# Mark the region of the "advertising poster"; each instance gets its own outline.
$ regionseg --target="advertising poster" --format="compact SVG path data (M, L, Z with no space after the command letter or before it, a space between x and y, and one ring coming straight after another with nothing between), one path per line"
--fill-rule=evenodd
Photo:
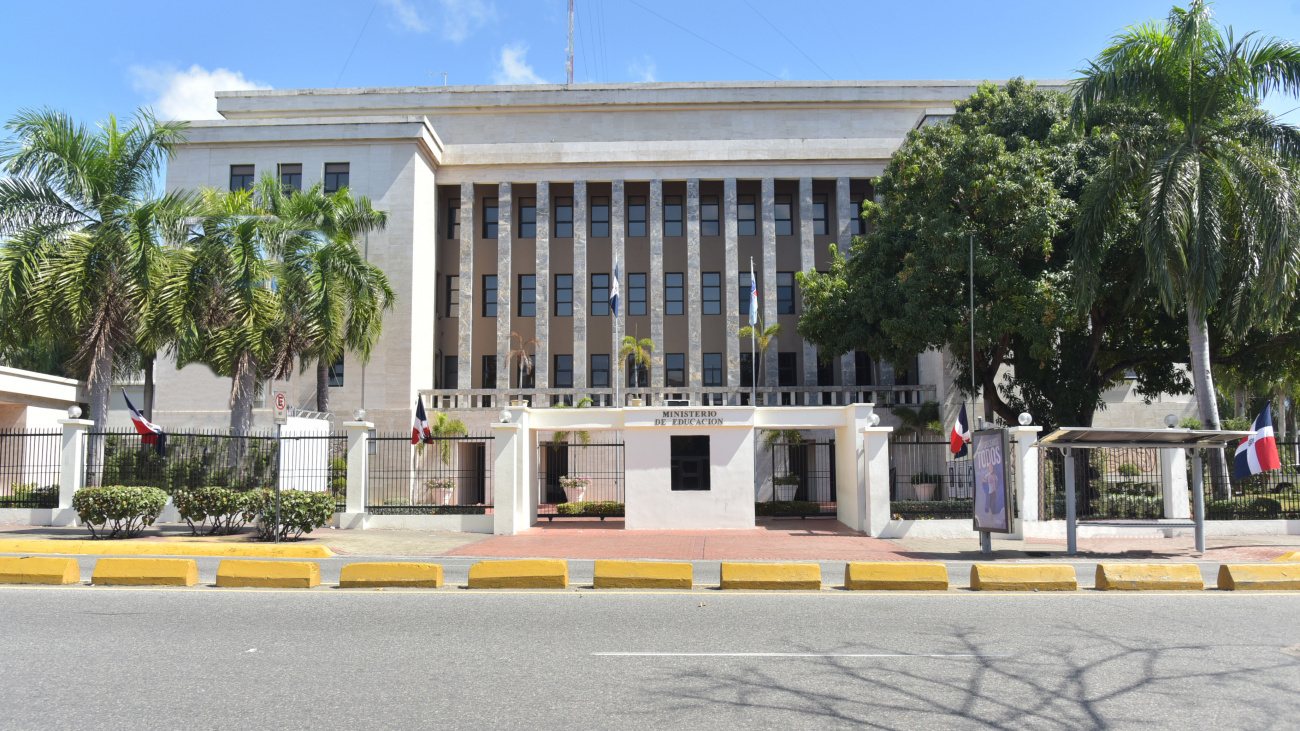
M1007 479L1007 438L1004 430L976 431L973 437L974 499L974 529L981 531L1011 533L1010 488Z

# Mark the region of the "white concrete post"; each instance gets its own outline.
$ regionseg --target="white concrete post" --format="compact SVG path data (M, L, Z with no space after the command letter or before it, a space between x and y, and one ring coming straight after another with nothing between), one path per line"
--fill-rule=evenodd
M865 530L865 500L866 492L865 461L860 430L872 426L870 422L873 412L873 404L856 404L845 408L845 424L836 430L836 453L837 519L854 530Z
M890 497L889 437L893 429L888 427L871 426L862 429L863 471L865 482L865 512L862 530L871 536L879 536L883 534L891 518Z
M1014 450L1015 461L1014 468L1017 506L1021 522L1037 522L1039 518L1039 455L1036 443L1041 426L1016 426L1009 429L1015 441ZM1015 532L1023 535L1021 529Z
M72 502L75 492L85 487L87 444L86 434L94 422L86 419L62 419L57 422L62 426L60 483L58 507L51 515L51 525L73 525L76 521L76 515L72 508Z
M373 423L365 421L348 421L343 424L347 432L347 466L346 479L347 483L345 512L339 516L339 527L347 529L365 529L368 477L369 433L374 427Z
M513 535L532 526L531 494L529 487L530 468L529 439L529 410L524 407L508 407L501 412L500 421L491 424L494 434L494 463L493 490L494 534Z
M1164 504L1164 517L1171 519L1187 519L1191 517L1189 502L1190 497L1187 480L1186 453L1184 449L1160 449L1162 489Z

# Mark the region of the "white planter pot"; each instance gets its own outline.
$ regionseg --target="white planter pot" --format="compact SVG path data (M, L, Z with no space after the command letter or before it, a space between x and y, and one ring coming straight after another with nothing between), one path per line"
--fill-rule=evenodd
M584 499L585 491L586 487L579 487L575 488L569 487L563 487L567 502L582 502Z
M934 483L921 483L912 485L919 501L932 501L938 484Z
M630 399L630 405L634 407L639 407L644 405L643 399L638 398Z
M430 488L430 495L434 505L452 505L454 500L454 488Z
M775 485L774 489L777 501L793 501L799 485Z

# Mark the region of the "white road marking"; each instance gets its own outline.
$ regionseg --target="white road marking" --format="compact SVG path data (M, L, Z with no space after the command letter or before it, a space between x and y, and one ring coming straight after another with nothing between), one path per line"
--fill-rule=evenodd
M956 654L928 653L826 653L732 652L702 653L696 652L592 652L591 656L644 657L753 657L776 658L834 658L838 657L855 658L963 658L986 657L1012 657L1012 653L978 653Z

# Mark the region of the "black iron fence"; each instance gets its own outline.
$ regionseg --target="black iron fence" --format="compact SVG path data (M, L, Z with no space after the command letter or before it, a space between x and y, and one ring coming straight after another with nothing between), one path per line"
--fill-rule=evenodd
M6 429L0 431L0 508L53 508L58 506L61 460L61 429Z
M592 516L607 517L624 515L625 493L625 470L624 447L622 442L598 443L572 443L564 441L543 441L538 444L538 481L539 497L538 514L549 519L562 516L577 517Z
M954 460L948 441L932 439L917 441L890 441L891 513L905 519L959 519L973 517L973 480L970 455Z
M1297 454L1300 450L1300 441L1277 442L1277 447L1282 466L1280 470L1271 470L1241 479L1235 478L1233 466L1236 444L1222 449L1226 477L1215 478L1210 457L1212 450L1201 450L1206 519L1217 520L1300 519L1300 461ZM1189 490L1193 484L1191 477L1192 461L1189 457L1187 461Z
M835 440L821 442L808 440L764 442L764 447L770 454L771 476L760 485L757 495L756 514L764 516L781 516L835 515L837 508L837 492L835 468Z
M493 498L492 472L493 454L493 437L488 435L436 438L432 444L411 445L410 434L371 437L368 461L367 512L378 514L483 514L492 512Z
M1159 519L1165 516L1160 450L1139 448L1073 449L1075 464L1076 517L1080 520L1099 519ZM1067 462L1061 449L1045 448L1040 451L1040 516L1042 520L1064 519L1066 514L1065 471Z

